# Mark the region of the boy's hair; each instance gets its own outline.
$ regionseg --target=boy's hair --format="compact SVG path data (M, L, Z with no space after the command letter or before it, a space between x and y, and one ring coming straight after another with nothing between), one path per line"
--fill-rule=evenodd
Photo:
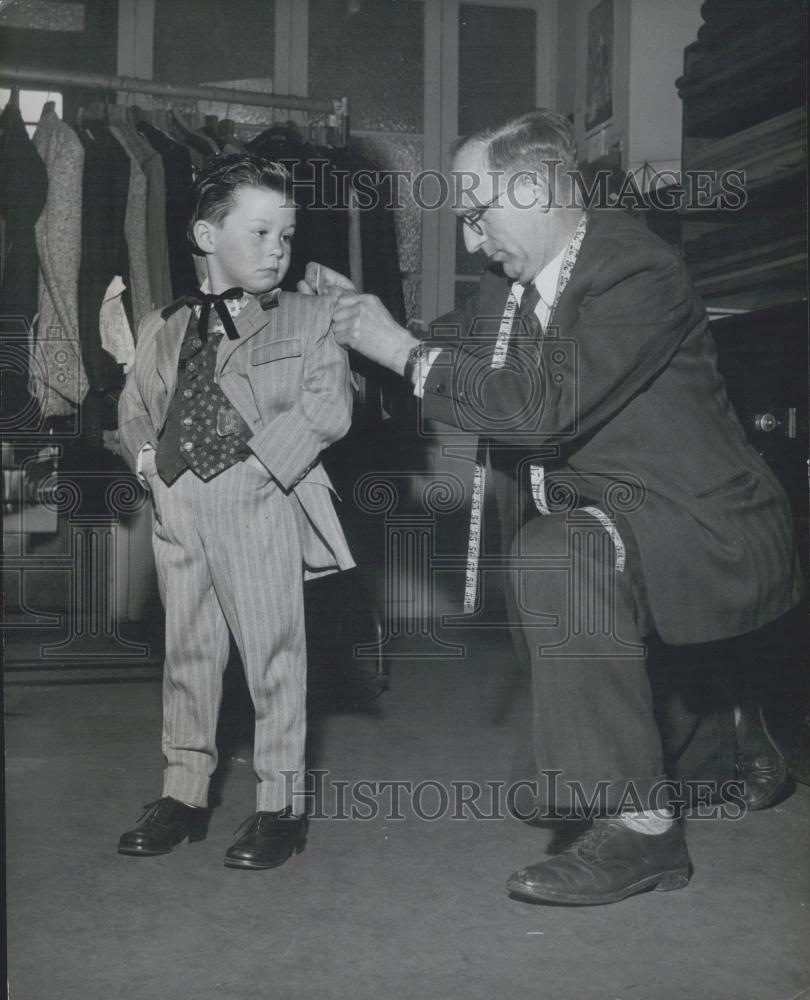
M286 168L281 164L253 154L235 153L214 156L197 176L193 188L194 208L187 227L187 236L194 254L204 256L203 252L196 243L193 230L196 222L201 219L220 225L234 204L236 190L241 187L264 188L275 191L292 200L292 177Z

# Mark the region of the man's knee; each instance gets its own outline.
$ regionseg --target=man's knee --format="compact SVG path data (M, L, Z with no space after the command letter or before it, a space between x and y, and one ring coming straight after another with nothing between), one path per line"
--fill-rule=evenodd
M531 557L546 556L557 557L565 554L567 550L569 534L567 514L551 514L534 518L522 526L513 539L509 554L512 561L519 564L521 557Z

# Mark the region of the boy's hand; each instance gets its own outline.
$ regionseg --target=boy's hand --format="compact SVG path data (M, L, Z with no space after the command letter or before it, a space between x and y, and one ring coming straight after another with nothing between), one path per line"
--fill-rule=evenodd
M155 450L152 446L147 444L140 449L137 458L136 472L144 481L148 482L151 477L157 474L156 458L156 454Z
M304 279L298 282L297 289L300 293L309 295L318 294L342 294L346 292L357 292L351 280L340 273L315 262L309 262L306 267Z

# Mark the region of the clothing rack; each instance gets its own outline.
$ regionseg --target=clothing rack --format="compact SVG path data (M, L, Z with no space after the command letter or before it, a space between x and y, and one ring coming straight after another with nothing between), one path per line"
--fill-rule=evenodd
M347 145L349 125L349 101L346 97L333 100L261 92L213 86L179 86L142 78L80 72L57 72L46 70L11 67L0 64L0 81L12 84L25 84L37 86L72 87L145 94L178 100L192 100L279 108L292 111L308 111L328 115L330 128L334 129L335 145Z

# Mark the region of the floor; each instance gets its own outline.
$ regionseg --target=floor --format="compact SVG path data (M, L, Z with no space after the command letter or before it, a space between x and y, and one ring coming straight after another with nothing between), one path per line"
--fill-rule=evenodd
M460 660L426 656L392 660L391 689L375 701L351 701L327 712L317 696L311 718L311 764L327 771L321 805L333 818L313 819L307 850L274 872L226 870L221 861L237 827L252 810L253 785L247 720L238 678L229 684L221 731L223 754L207 838L159 858L137 859L116 854L117 837L160 792L160 690L154 681L69 685L14 685L6 691L8 955L11 1000L271 1000L275 998L385 1000L498 1000L513 997L583 1000L791 1000L810 995L810 865L810 788L803 785L780 806L733 821L691 819L686 830L696 874L686 890L638 896L608 907L573 909L526 905L507 896L504 883L511 870L541 857L555 835L512 819L452 818L453 798L444 810L439 788L461 781L498 781L508 774L519 702L515 678L502 644L480 642L476 653ZM398 819L390 816L390 792L373 795L367 785L347 786L343 811L337 797L342 783L365 780L437 781L399 799ZM491 812L489 799L480 799L481 813Z

